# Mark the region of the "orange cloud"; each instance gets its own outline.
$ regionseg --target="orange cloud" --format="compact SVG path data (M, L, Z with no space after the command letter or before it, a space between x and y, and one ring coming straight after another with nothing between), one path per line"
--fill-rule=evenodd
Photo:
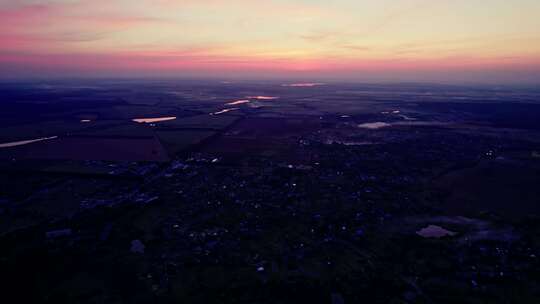
M486 13L483 6L446 1L398 0L389 3L374 0L358 1L335 0L331 2L296 0L272 0L264 1L242 0L144 0L136 1L84 0L0 1L0 69L0 74L9 75L18 70L29 75L42 73L121 74L145 73L178 75L228 73L263 75L311 74L350 77L357 75L401 75L419 73L437 73L442 77L446 71L465 74L469 71L499 71L506 70L529 72L540 71L540 37L535 29L540 27L535 8L540 9L538 2L515 0L522 5L498 2L490 6L491 15Z

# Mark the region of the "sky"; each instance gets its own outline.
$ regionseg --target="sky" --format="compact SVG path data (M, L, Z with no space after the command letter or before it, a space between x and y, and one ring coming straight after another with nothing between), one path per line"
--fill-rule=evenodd
M540 0L242 0L0 0L0 78L61 77L189 77L319 79L365 81L425 81L442 82L539 83L540 75Z

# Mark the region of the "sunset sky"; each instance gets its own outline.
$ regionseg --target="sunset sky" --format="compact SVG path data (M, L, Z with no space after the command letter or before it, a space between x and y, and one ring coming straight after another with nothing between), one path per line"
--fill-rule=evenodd
M272 78L276 77L373 81L509 82L532 83L540 80L540 0L242 0L0 0L0 77L109 77L113 76L174 77Z

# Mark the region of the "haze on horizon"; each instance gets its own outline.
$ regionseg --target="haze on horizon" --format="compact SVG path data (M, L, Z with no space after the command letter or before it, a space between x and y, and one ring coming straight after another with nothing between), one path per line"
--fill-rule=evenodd
M154 0L129 1L125 0L0 0L0 78L61 77L173 77L280 78L337 79L367 81L417 81L515 83L538 83L540 75L540 1L536 0L437 0L337 0L333 1L313 0Z

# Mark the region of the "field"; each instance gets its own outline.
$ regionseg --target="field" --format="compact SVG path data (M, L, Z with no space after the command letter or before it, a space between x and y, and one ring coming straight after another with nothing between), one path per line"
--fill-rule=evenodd
M25 303L474 303L540 303L540 191L540 91L533 87L454 86L431 84L371 84L331 83L315 86L292 86L287 82L261 82L100 80L84 82L0 83L4 109L0 114L0 267L7 282L0 286L2 294ZM133 119L148 119L141 124Z

